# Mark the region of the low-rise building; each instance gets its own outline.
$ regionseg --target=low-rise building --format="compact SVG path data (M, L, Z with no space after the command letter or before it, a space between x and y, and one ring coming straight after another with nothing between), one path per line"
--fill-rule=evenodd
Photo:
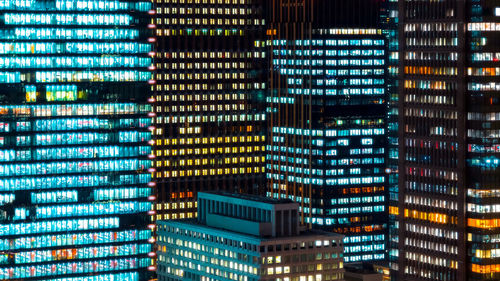
M264 197L216 192L199 192L198 197L198 219L158 221L158 281L198 280L203 281L227 280L250 281L264 280L283 281L319 281L344 279L343 258L343 235L320 231L302 230L299 226L298 213L299 205L289 200L277 200Z

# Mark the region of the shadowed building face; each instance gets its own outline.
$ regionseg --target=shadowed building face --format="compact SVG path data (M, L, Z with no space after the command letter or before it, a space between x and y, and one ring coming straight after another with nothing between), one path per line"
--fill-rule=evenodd
M399 236L399 275L401 280L498 280L500 276L500 266L497 258L499 230L498 199L499 168L498 149L500 139L498 119L499 111L499 41L500 20L497 1L400 1L400 95L400 135Z
M387 223L385 203L387 191L385 186L386 124L386 76L387 52L385 35L380 28L380 4L372 1L271 1L269 39L271 44L270 57L272 68L270 75L270 93L267 99L269 128L267 164L268 196L275 198L288 198L300 203L301 223L312 227L345 234L345 262L380 260L385 259L385 239Z

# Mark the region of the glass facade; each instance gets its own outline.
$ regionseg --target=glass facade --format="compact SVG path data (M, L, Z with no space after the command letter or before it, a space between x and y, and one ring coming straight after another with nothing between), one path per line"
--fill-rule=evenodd
M152 251L148 221L151 208L151 149L150 144L152 119L147 115L152 111L146 101L151 75L148 69L151 65L147 12L151 9L151 3L138 1L61 1L10 0L0 2L1 26L0 31L0 272L0 280L51 280L66 281L89 280L146 280L149 274L146 268L152 264L148 254Z
M367 1L320 1L316 4L303 0L303 5L274 7L275 18L282 14L306 14L297 19L284 17L272 23L273 28L268 33L272 39L270 53L272 65L270 84L271 91L267 101L269 127L267 164L268 196L275 198L288 198L300 203L301 222L307 226L345 234L345 262L360 262L386 259L387 204L386 195L387 113L387 40L381 29L375 29L381 23L378 16L379 6L370 7L367 18L351 10L361 6ZM330 17L324 11L336 11L340 17ZM296 32L289 32L286 27L297 25ZM356 17L343 18L343 12Z
M196 217L196 196L198 191L215 190L227 190L235 192L258 193L263 189L265 152L265 111L266 69L264 4L268 0L249 0L227 1L201 0L186 1L168 0L155 0L156 10L154 20L157 51L155 55L156 83L153 87L154 124L156 128L154 132L155 178L158 189L155 220L189 218Z

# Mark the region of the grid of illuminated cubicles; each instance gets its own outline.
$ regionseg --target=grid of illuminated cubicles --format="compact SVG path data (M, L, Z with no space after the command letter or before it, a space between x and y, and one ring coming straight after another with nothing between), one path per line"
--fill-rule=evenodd
M386 203L385 177L386 133L386 61L385 38L379 29L327 29L314 31L314 40L273 40L273 68L276 82L283 89L278 97L275 93L267 99L269 111L275 115L268 150L267 178L273 182L268 195L277 198L287 198L303 203L300 210L305 214L304 222L314 227L345 234L345 262L353 262L385 259ZM312 119L301 126L279 126L291 122L286 120L308 115L309 109Z
M136 1L34 1L0 1L1 24L0 36L0 280L56 280L60 281L143 280L148 276L146 268L152 264L149 255L152 248L150 242L151 232L147 225L151 206L148 198L151 194L150 159L150 106L145 103L148 86L151 47L147 42L147 13L152 3Z

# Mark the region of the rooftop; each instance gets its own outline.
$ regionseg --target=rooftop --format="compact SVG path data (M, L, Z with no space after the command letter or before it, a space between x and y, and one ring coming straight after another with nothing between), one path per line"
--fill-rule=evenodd
M304 231L301 231L299 235L290 236L274 237L261 237L261 236L244 233L217 227L209 226L205 224L201 223L195 219L179 219L177 220L164 220L158 221L158 224L179 227L183 226L187 229L195 227L209 231L223 232L230 235L234 236L238 236L244 238L257 239L261 241L269 241L278 240L282 241L291 240L296 240L297 237L301 237L303 238L316 236L331 237L335 239L343 240L344 235L336 233L313 229L308 229Z
M238 199L253 201L258 202L270 204L287 204L294 203L292 200L288 199L276 199L262 196L246 194L238 194L229 192L221 191L204 191L203 193L216 195L228 197Z

